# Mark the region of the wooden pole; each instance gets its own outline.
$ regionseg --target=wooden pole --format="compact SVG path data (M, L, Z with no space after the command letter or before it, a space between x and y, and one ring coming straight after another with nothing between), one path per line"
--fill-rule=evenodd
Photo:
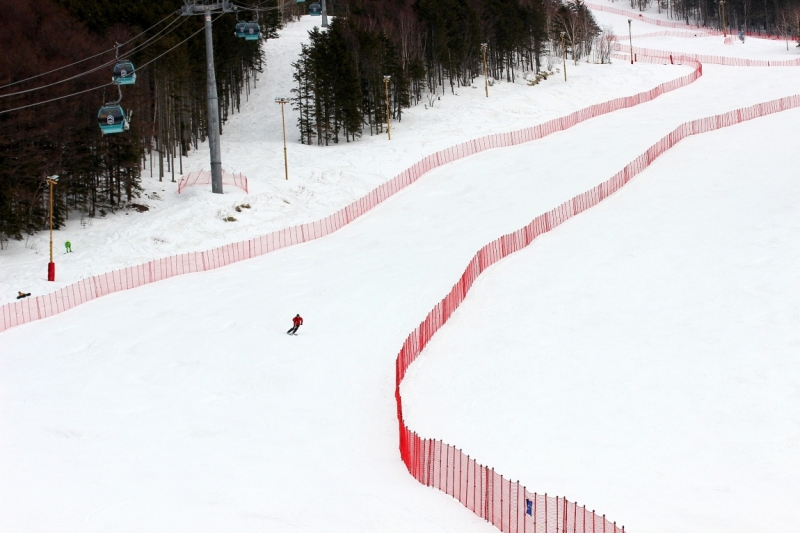
M48 180L49 188L49 234L50 238L49 247L49 262L53 264L53 198L53 188L54 182Z
M56 185L58 181L58 175L47 177L46 181L49 186L49 235L50 233L49 245L48 281L55 281L55 267L53 255L53 197L54 185Z
M288 160L286 139L285 120L285 112L284 114L285 101L281 101L282 126L283 128L283 147L284 157L285 175L285 179L288 180Z
M634 54L632 44L632 38L631 19L628 19L629 31L629 36L630 56L630 60L631 64L634 64Z
M485 83L485 94L487 98L489 96L488 89L488 76L487 55L488 43L482 43L481 46L483 57L483 64Z
M389 92L389 83L391 76L385 74L384 78L385 88L386 112L386 120L387 124L388 140L391 140L391 126L390 115Z
M567 80L566 57L566 52L564 39L565 37L565 32L561 32L560 35L561 35L562 55L562 62L564 70L564 75L565 83Z

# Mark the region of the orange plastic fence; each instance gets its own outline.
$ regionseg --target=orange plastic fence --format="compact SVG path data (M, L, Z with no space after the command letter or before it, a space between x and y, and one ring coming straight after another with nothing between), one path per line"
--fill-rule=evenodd
M632 38L636 39L640 38L663 37L692 38L708 37L712 35L706 31L682 32L667 30L664 31L652 32L641 34L633 34ZM615 35L610 38L616 41L627 41L629 36L622 35Z
M692 31L698 30L706 33L710 35L719 36L723 35L722 31L717 30L702 26L670 21L649 17L639 13L610 6L585 2L586 6L594 10L606 12L623 16L642 22L659 26ZM752 38L756 38L772 40L780 40L784 37L777 35L761 34L748 31L744 34Z
M748 120L800 106L799 95L772 101L683 124L664 137L607 181L539 216L526 226L491 242L478 251L457 283L407 338L396 360L396 397L400 436L399 446L401 457L412 476L422 483L439 489L453 496L468 508L506 533L624 533L624 527L563 498L533 493L517 481L512 482L453 446L417 435L404 423L400 387L407 370L431 339L463 301L477 277L497 261L527 246L537 237L603 200L621 188L663 153L688 136L715 130ZM367 195L322 220L277 231L263 236L202 252L194 252L157 260L82 280L53 293L3 305L0 309L0 331L59 313L101 296L182 274L209 270L332 233L352 221L434 168L488 149L510 146L542 138L552 133L564 130L591 118L649 101L660 95L692 83L702 75L702 65L691 56L664 53L674 62L688 62L696 65L692 73L633 96L618 98L530 128L508 133L491 135L457 145L428 156ZM664 62L666 58L659 53L654 56L643 55L638 61Z
M800 58L785 60L764 60L750 59L722 56L717 56L664 51L637 47L633 47L633 52L637 58L642 57L658 58L664 61L670 61L676 63L685 63L698 62L706 64L715 64L729 66L752 67L793 67L800 66ZM630 53L630 46L621 42L614 42L614 49L619 52Z
M192 252L156 260L81 280L52 293L5 304L0 307L0 331L62 312L99 297L179 275L209 270L254 257L288 246L322 237L339 229L407 186L432 169L488 149L511 146L543 138L553 133L565 130L586 120L621 109L632 107L651 100L663 94L690 84L702 75L702 66L697 63L693 72L636 95L618 98L582 109L564 117L551 120L536 126L512 132L490 135L462 143L429 155L360 199L322 220L287 228L248 240L201 252Z
M662 154L686 137L723 128L749 120L800 106L800 94L685 123L677 127L607 181L539 216L526 226L492 241L477 252L458 281L451 290L434 308L417 328L409 334L398 355L396 362L396 398L400 437L399 447L402 458L412 476L423 484L437 488L458 499L462 504L506 533L530 532L541 533L623 533L625 528L562 498L532 493L517 481L508 480L490 468L480 464L456 447L435 440L423 438L409 428L404 421L400 388L407 370L432 338L464 300L476 279L488 268L498 261L526 247L540 235L549 231L583 211L596 205L620 189Z
M201 171L192 172L181 177L178 184L178 193L180 194L182 190L188 187L199 185L207 185L211 183L211 172L203 170ZM223 185L233 185L249 193L247 177L240 173L229 173L223 170L222 175Z

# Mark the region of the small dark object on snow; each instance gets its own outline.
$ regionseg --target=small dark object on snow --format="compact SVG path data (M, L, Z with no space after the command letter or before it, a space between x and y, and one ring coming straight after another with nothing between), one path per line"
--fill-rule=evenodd
M24 293L21 291L19 291L18 294L17 299L23 299L27 297L31 296L31 293Z
M149 207L145 205L134 203L130 206L138 212L144 212L149 211Z

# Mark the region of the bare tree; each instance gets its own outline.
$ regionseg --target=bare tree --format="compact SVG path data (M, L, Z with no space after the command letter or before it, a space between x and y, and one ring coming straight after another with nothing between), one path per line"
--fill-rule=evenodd
M788 10L784 9L778 13L777 24L777 29L780 35L785 39L786 43L786 48L788 52L788 39L792 32L793 22L793 18L791 13Z
M748 21L749 21L753 6L753 0L741 0L741 3L743 11L743 16L744 28L745 34L748 30Z
M615 38L612 26L603 26L599 33L594 36L593 51L593 57L594 63L601 63L599 64L611 63L611 52L612 54Z

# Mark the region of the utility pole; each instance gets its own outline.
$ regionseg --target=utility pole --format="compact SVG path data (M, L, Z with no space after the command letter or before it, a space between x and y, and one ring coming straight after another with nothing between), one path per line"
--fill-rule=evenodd
M634 53L632 43L632 33L631 24L632 20L628 18L629 31L629 35L630 57L630 61L633 66L634 63Z
M392 76L388 75L384 75L383 77L385 85L386 114L387 127L388 133L388 140L391 140L391 126L390 115L389 92L389 82Z
M212 184L212 193L223 194L220 136L220 124L218 99L215 74L213 46L212 19L212 14L232 12L236 10L229 0L224 0L217 2L199 4L195 1L184 0L181 16L203 15L205 20L205 33L207 64L207 116Z
M287 153L286 138L285 121L284 108L285 104L290 102L289 98L281 97L276 97L275 102L281 104L281 108L283 131L283 145L284 157L285 175L285 179L288 180L288 164Z
M49 186L49 229L50 233L49 252L48 277L48 281L55 281L55 266L53 258L53 198L54 192L53 188L58 182L59 176L57 175L46 178L46 181Z
M326 6L326 2L325 0L321 0L321 26L324 28L328 27L327 10Z
M487 55L488 43L482 43L481 48L483 56L483 64L485 83L485 92L487 98L489 96L488 89L488 76L487 59Z
M561 31L563 32L560 32L561 39L562 53L562 60L564 71L564 75L565 83L567 80L566 57L566 52L564 38L565 40L565 32Z

